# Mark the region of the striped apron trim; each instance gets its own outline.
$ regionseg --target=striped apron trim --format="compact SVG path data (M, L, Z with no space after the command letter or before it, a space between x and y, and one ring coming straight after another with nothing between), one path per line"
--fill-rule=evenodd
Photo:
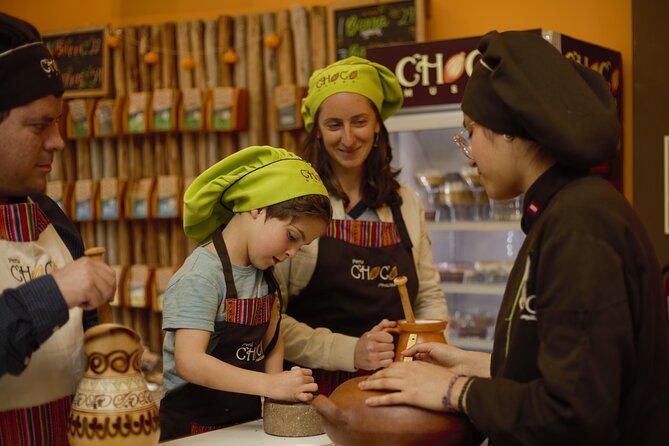
M194 435L208 432L221 429L225 426L221 425L204 425L191 422L190 427L190 434L188 435Z
M225 306L226 322L240 324L250 326L256 326L266 323L271 318L271 312L275 297L276 296L272 294L257 298L227 298L224 300Z
M0 238L4 240L15 242L28 242L38 240L41 233L48 226L49 222L37 203L31 202L2 205L0 207Z
M67 446L67 417L70 411L72 397L70 396L35 407L0 412L0 446Z
M375 248L391 246L401 242L400 234L394 223L356 220L332 220L330 224L326 229L325 236L343 241L357 246Z

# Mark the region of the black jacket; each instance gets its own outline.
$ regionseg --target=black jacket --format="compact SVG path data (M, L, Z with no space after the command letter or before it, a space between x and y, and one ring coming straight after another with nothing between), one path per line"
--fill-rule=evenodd
M555 166L539 178L526 194L522 224L527 236L512 270L498 317L492 359L492 379L475 379L466 397L469 416L477 427L496 445L665 445L669 436L669 335L667 325L667 301L662 284L659 265L646 232L632 209L621 194L600 177L587 176Z

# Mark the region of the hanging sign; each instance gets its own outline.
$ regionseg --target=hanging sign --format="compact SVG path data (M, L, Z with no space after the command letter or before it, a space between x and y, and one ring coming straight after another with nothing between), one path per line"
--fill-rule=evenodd
M329 55L331 61L343 59L350 56L366 57L367 48L395 43L423 41L425 36L425 0L379 0L375 1L347 0L341 0L328 6L329 38Z
M83 97L99 97L106 96L109 91L109 53L106 39L108 32L107 27L102 26L98 27L69 30L45 34L43 40L55 59L61 74L65 88L64 98Z

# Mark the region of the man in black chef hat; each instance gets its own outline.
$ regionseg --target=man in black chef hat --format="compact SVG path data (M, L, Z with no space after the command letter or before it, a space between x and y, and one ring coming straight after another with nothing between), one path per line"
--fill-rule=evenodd
M669 439L669 334L667 326L667 302L662 285L659 264L643 225L623 196L603 178L589 174L589 169L617 155L620 133L615 104L602 75L566 59L535 32L492 32L484 36L478 45L481 54L466 88L462 105L465 130L453 138L479 172L488 195L494 199L508 199L524 193L522 228L526 236L511 273L497 319L493 353L468 352L445 344L420 344L403 353L416 361L396 363L370 377L361 387L397 391L367 400L369 405L410 404L434 410L463 412L494 445L661 445Z
M73 395L84 368L83 330L98 321L93 309L112 298L115 290L115 273L108 265L83 257L84 246L76 228L55 203L43 194L55 153L65 148L56 123L61 116L63 85L58 67L33 25L0 12L0 291L0 438L0 444L27 445L66 445L66 421Z

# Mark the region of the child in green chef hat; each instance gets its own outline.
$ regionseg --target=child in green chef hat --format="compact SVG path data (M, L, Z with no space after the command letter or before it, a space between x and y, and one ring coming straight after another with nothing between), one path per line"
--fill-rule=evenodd
M272 272L273 265L293 256L302 245L309 243L322 234L331 216L331 208L326 189L314 169L299 157L283 149L265 146L246 148L222 160L197 177L184 194L184 229L186 234L200 243L170 281L164 297L163 329L167 331L163 347L164 369L164 397L160 403L161 440L197 433L260 417L260 396L289 401L309 401L317 389L310 369L296 367L289 371L283 371L283 342L279 334L279 293Z

